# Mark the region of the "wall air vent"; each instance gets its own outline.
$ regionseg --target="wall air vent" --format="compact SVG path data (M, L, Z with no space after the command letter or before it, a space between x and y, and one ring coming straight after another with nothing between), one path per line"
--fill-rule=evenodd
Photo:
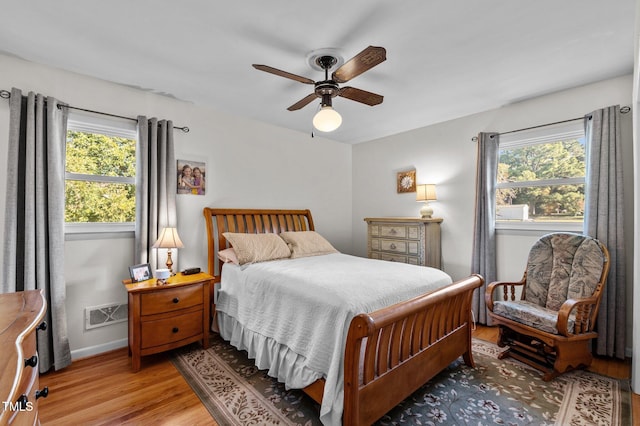
M127 321L128 315L128 303L112 303L103 305L90 307L85 307L85 330L101 327Z

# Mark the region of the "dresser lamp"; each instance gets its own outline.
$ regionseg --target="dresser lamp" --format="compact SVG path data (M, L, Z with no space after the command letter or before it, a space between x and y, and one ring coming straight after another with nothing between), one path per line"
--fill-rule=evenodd
M436 194L436 184L420 184L416 186L416 202L424 202L424 206L420 210L420 214L423 219L431 218L433 213L433 209L429 206L428 202L437 199Z
M166 266L168 270L169 268L171 274L173 274L172 267L173 263L172 258L172 249L177 248L183 248L184 246L177 232L177 228L167 227L168 228L163 228L157 241L153 244L153 248L167 248L167 257Z

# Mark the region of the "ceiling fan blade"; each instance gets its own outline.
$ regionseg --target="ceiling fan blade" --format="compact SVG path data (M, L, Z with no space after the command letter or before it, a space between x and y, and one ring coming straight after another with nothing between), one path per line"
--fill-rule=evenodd
M290 79L303 83L308 84L315 84L314 81L308 78L277 69L266 65L252 64L252 66L256 69Z
M341 66L333 72L332 77L333 80L339 83L344 83L372 68L386 60L386 49L382 47L369 46Z
M384 96L363 90L351 87L345 87L340 90L339 96L355 101L371 106L377 105L382 103Z
M318 98L316 94L312 93L294 104L287 108L289 111L293 111L298 110L302 108L310 103L314 100Z

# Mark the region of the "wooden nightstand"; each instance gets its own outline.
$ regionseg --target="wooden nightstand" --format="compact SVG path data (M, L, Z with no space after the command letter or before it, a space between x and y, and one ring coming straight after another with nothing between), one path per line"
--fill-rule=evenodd
M129 349L132 359L132 367L135 372L140 371L140 357L176 348L200 340L204 348L209 346L210 293L214 278L206 273L200 273L186 276L179 272L167 280L166 284L158 286L156 278L131 284L130 280L122 281L128 291Z

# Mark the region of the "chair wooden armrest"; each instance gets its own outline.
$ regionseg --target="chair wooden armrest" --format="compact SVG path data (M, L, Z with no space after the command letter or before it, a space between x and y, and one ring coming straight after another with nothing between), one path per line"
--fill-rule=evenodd
M589 298L571 299L566 300L561 306L558 312L557 330L559 334L568 337L591 332L594 326L594 319L598 304L599 297L587 297ZM575 321L573 334L568 332L568 318L575 309Z
M494 298L493 293L497 288L502 287L503 289L503 300L515 300L515 288L523 285L523 293L524 291L524 287L526 284L526 271L521 280L517 282L503 281L495 281L489 284L488 285L485 291L485 302L487 307L489 311L493 312L493 306Z

